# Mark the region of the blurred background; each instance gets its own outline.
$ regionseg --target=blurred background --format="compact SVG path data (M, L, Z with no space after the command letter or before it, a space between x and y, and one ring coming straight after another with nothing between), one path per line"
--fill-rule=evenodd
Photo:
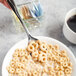
M33 26L30 23L29 26L32 26L29 30L30 31L32 35L37 36L45 36L54 38L62 42L70 48L76 57L76 45L72 44L66 40L64 36L63 35L62 28L63 28L65 16L68 11L76 7L76 0L41 0L40 2L42 7L43 13L42 18L40 18L40 24L37 25L37 27ZM15 22L12 12L7 8L1 4L0 5L0 76L1 76L1 72L2 64L4 58L9 49L16 43L21 40L26 38L27 37L25 32L20 29L18 29L18 27L16 28L15 26L21 26L16 23ZM24 1L26 4L26 0L20 1L22 0L15 0L15 1L17 5L22 2L23 5ZM39 25L41 26L38 26Z

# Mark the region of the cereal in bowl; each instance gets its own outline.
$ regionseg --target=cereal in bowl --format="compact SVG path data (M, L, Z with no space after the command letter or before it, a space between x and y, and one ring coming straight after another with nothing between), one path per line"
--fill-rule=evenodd
M46 42L42 42L38 40L39 41L31 41L27 47L25 48L27 49L16 49L13 55L12 54L12 59L7 67L7 68L9 75L10 76L71 76L72 70L72 64L65 50L60 50L59 46L57 45L47 44Z

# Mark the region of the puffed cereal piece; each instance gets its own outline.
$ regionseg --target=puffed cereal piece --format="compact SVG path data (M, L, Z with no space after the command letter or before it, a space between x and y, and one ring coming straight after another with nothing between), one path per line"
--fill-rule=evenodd
M55 47L53 46L51 50L51 51L55 51Z
M15 69L10 66L8 66L7 69L9 73L14 74L15 73Z
M26 50L25 52L25 56L23 56L27 59L29 54Z
M47 54L47 50L42 51Z
M42 51L38 51L39 55L40 54L44 53Z
M17 68L24 69L25 68L24 64L20 63L22 62L17 62L16 65Z
M48 48L47 46L48 50L52 49L53 45L52 44L48 44Z
M49 76L56 76L55 71L49 71L48 75L49 73Z
M10 62L10 65L13 69L15 67L15 63L12 59Z
M56 62L54 65L54 69L55 71L59 71L59 66Z
M25 57L21 57L20 60L21 63L27 63L27 59Z
M54 62L60 63L61 61L60 62L60 57L58 56L54 56L53 58Z
M16 72L14 73L18 74L21 74L22 70L20 68L16 68Z
M52 52L50 48L47 52L49 54L53 53Z
M50 71L54 72L54 68L51 66L46 67L48 68L48 71Z
M63 54L66 54L66 51L64 50L59 51Z
M20 61L18 57L15 57L11 60L14 61L15 63Z
M39 74L42 70L41 65L39 64L36 69L38 70L36 70Z
M32 44L37 43L33 40L29 42L29 45L34 45Z
M72 69L71 68L67 68L64 70L65 74L71 74L72 73Z
M38 48L38 44L36 43L31 44L33 45L36 50Z
M51 53L49 54L48 54L47 58L49 61L53 61L55 56Z
M60 54L61 52L60 56L65 57L67 56L67 54L65 50L60 51Z
M63 62L62 64L65 69L68 65L68 63L67 62Z
M57 51L52 51L52 52L55 56L59 56L60 54L60 52L56 50Z
M39 40L38 40L35 42L39 45L41 45L43 43Z
M54 65L54 61L50 61L49 63L51 67L52 66Z
M9 71L11 66L9 65L5 68Z
M26 71L22 70L21 74L22 72L22 76L28 76L28 73Z
M32 58L31 55L28 55L27 58L29 60Z
M18 47L15 51L15 52L19 52L19 51Z
M64 72L62 71L58 71L57 74L57 76L64 76Z
M67 62L71 61L69 60L71 59L67 56L65 57Z
M48 61L47 60L47 57L45 53L41 52L39 55L39 61L44 62Z
M43 43L43 44L40 45L41 52L42 51L48 50L47 49L47 45Z
M19 53L20 52L15 51L13 55L13 57L18 57Z
M33 76L38 76L38 72L37 71L33 71L33 74L32 72Z
M67 59L64 57L60 57L60 61L63 62L67 62Z
M27 72L23 70L23 71L20 72L22 73L18 73L18 76L28 76Z
M39 59L35 57L31 58L35 61L37 61Z
M69 57L65 56L66 57L62 57L63 62L69 62L70 61Z
M38 51L39 56L43 56L41 55L46 56L46 54L41 51Z
M71 62L68 62L68 66L71 67L73 66Z
M54 45L55 49L55 50L59 50L59 45Z
M59 66L59 70L61 71L65 71L64 70L63 66Z
M19 57L25 56L25 50L24 49L20 49L19 53Z
M33 57L37 58L38 56L38 52L34 52L32 53L32 57Z
M28 76L32 76L32 74L29 70L28 72Z
M38 43L34 42L36 41L32 41L29 43L29 45L33 45L36 50L38 47Z
M42 72L47 73L48 72L48 68L46 67L44 67L42 71Z
M66 60L64 57L60 57L59 55L59 63L62 64L62 63L67 61Z
M33 45L28 45L27 50L28 51L30 52L34 52L35 49Z

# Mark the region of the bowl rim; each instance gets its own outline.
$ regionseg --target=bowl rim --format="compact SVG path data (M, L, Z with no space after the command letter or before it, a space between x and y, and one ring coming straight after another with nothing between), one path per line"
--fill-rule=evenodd
M42 38L46 39L46 38L54 41L60 44L67 49L72 56L73 60L74 59L76 65L76 58L72 51L63 43L56 39L50 37L42 36L34 36L39 39L40 38ZM27 40L27 38L24 39L19 41L10 48L6 54L3 61L2 66L2 73L1 71L2 76L4 76L3 69L5 60L10 51L16 46L23 41Z

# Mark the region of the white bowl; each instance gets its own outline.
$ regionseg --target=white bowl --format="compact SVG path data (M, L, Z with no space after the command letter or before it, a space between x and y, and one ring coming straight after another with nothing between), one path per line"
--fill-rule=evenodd
M68 12L65 18L65 22L63 28L63 33L66 39L71 42L71 43L76 44L76 32L73 31L69 26L67 22L69 18L70 18L75 15L76 15L76 8L74 8Z
M46 41L47 43L54 44L58 44L60 47L60 49L66 50L69 57L70 57L71 61L73 64L73 69L72 76L76 76L76 59L74 55L73 54L70 49L67 48L69 47L67 47L62 43L57 40L56 40L52 38L40 36L38 37L37 38L42 41ZM2 76L8 76L8 71L6 70L6 66L9 65L10 60L12 59L12 54L14 53L15 49L20 48L25 48L27 45L27 41L28 43L27 39L25 39L21 41L14 45L8 52L4 59L2 67Z

